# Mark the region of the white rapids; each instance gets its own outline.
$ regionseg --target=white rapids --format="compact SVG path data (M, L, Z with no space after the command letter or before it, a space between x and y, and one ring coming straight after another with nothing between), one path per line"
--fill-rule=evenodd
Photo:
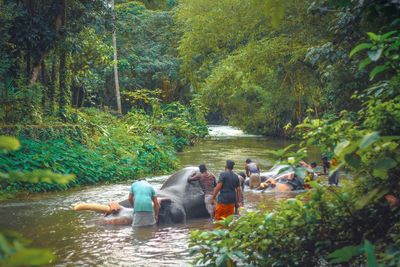
M255 137L255 135L250 135L245 133L240 129L236 127L220 125L209 125L208 127L209 131L209 135L212 137Z

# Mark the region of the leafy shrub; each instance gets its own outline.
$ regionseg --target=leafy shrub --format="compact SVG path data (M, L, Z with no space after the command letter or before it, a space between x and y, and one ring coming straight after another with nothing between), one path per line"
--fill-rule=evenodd
M62 125L57 121L49 125L19 126L3 128L2 132L17 134L21 137L23 148L18 151L11 152L7 155L0 155L0 171L7 172L19 171L24 172L39 169L48 169L56 173L63 174L75 173L77 179L66 185L39 183L33 185L29 183L8 181L0 184L0 190L4 192L15 192L22 189L31 192L36 192L68 188L72 186L83 185L130 179L149 174L171 172L176 166L176 158L175 151L180 150L186 145L207 134L207 128L204 120L198 121L193 112L181 104L175 103L164 107L156 106L160 111L155 115L150 115L142 110L133 111L121 118L95 109L73 110L68 111L66 118L70 124Z
M47 264L54 261L55 257L50 249L28 248L30 241L22 237L22 235L13 231L2 231L0 233L0 266L37 266ZM65 184L74 179L75 175L63 175L55 174L49 171L36 170L27 173L15 172L6 173L0 172L0 183L9 182L28 182L32 183L45 182L49 184ZM0 136L0 153L3 154L9 151L14 151L20 148L20 141L10 136Z
M271 212L249 212L237 220L230 217L221 223L225 228L209 232L193 231L191 238L192 251L199 254L196 264L206 265L231 266L236 263L253 266L316 266L332 264L343 264L347 266L358 266L366 264L370 266L399 266L400 262L399 230L400 220L400 144L398 112L400 108L398 92L392 90L399 78L399 65L391 63L399 59L400 49L398 34L394 37L395 33L380 35L370 33L371 45L363 45L364 49L369 48L367 60L381 65L372 66L371 80L378 74L386 74L387 80L379 81L356 96L362 100L363 108L356 113L344 111L338 116L326 119L306 119L302 125L296 126L301 129L305 144L319 146L323 151L332 154L340 163L331 172L344 168L352 173L353 183L342 188L326 187L313 183L313 190L281 203ZM302 150L292 154L288 148L273 152L282 161L288 156L295 156L293 162L298 162L304 155ZM386 63L378 62L380 53L386 57ZM379 45L388 41L389 45ZM388 40L383 37L393 37Z

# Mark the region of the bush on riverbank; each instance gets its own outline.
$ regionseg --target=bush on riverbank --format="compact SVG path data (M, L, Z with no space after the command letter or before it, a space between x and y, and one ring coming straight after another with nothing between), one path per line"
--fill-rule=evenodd
M351 171L354 177L354 185L342 188L326 187L313 183L313 190L298 196L296 200L291 199L282 203L271 212L250 212L235 221L231 217L221 223L226 228L207 232L194 231L191 237L191 245L194 253L200 253L197 264L227 266L236 263L253 266L313 266L343 264L347 266L399 266L400 262L400 124L398 117L400 110L399 92L400 70L398 63L400 52L400 31L394 31L379 35L369 32L369 41L358 46L350 54L355 54L364 49L369 50L363 61L373 58L376 63L370 73L371 80L379 71L384 78L376 82L364 91L354 95L362 101L362 108L356 113L342 112L337 118L324 120L309 118L299 128L303 129L304 144L316 145L326 152L334 154L339 163L332 172L341 168L345 168ZM302 158L295 158L293 162L298 163ZM381 50L378 56L374 57L377 49ZM366 68L361 62L360 69Z
M176 167L176 151L191 143L207 134L207 127L200 114L196 114L191 105L187 108L177 102L160 107L158 114L149 114L142 110L131 112L120 118L105 112L93 109L71 111L67 117L69 125L63 127L56 121L47 125L23 126L2 128L4 133L20 136L22 146L20 150L0 155L0 172L20 171L24 172L39 169L49 169L56 173L64 174L72 173L78 178L66 185L39 183L35 184L16 182L3 182L0 186L0 191L7 192L15 192L21 190L26 190L30 192L38 192L59 189L65 189L73 186L125 180L151 174L170 172Z
M24 238L20 233L9 230L0 230L0 266L39 266L51 263L55 261L55 255L50 249L34 248L29 247L30 241ZM72 175L64 175L56 174L46 170L35 170L35 171L22 174L18 172L0 173L0 181L3 183L11 181L15 182L29 182L32 184L36 184L42 181L46 181L49 184L57 184L62 185L74 180L76 176ZM7 136L0 136L0 154L7 153L7 151L14 151L20 149L20 141L14 138Z

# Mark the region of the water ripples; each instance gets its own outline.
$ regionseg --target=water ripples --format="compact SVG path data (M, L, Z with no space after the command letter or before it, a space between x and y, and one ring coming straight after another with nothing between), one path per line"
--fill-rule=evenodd
M208 220L198 220L190 221L184 224L134 229L130 226L119 226L101 225L97 223L101 215L91 212L74 212L71 207L80 202L107 204L110 199L121 201L127 199L132 180L119 184L83 187L63 192L48 193L35 195L22 200L16 200L0 203L0 229L16 229L34 242L34 246L51 248L57 256L56 266L189 266L192 260L188 250L188 240L189 232L194 229L213 229L214 225ZM269 168L274 163L265 152L265 148L272 149L284 146L288 144L285 140L273 140L261 138L224 138L220 140L213 139L204 141L200 144L189 148L179 155L181 166L196 166L204 162L217 175L223 170L226 159L232 159L236 161L236 170L243 169L245 159L249 157L257 161L263 169ZM279 194L267 192L245 191L245 210L257 210L261 206L268 209L274 208L277 199L292 198L296 193L285 193ZM212 133L221 136L244 136L243 132L224 126L218 130L215 126ZM159 176L148 179L158 190L168 176Z

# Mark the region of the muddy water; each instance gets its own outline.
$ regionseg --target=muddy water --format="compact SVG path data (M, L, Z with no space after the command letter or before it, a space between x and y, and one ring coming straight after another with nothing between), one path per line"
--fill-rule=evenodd
M122 184L96 186L77 189L70 191L36 195L28 199L16 200L0 204L0 229L13 229L20 232L33 241L34 246L51 248L58 258L54 265L61 266L189 266L192 258L188 251L188 236L191 229L211 229L215 226L206 219L190 221L184 224L134 229L129 226L105 226L97 224L98 214L72 211L71 206L79 202L93 202L106 204L109 199L120 200L126 199L132 180ZM291 142L279 139L268 139L255 136L247 136L239 130L223 126L215 126L210 128L212 137L190 148L179 154L181 167L197 165L205 163L211 171L217 174L223 170L226 159L233 159L236 163L236 169L243 169L245 158L251 158L260 163L262 169L267 169L274 163L264 149L276 149L287 145ZM245 191L245 209L252 210L262 205L270 209L278 199L293 197L292 193L281 194L261 193ZM167 176L151 177L150 181L156 188L160 188ZM310 155L311 159L315 159L317 155Z

